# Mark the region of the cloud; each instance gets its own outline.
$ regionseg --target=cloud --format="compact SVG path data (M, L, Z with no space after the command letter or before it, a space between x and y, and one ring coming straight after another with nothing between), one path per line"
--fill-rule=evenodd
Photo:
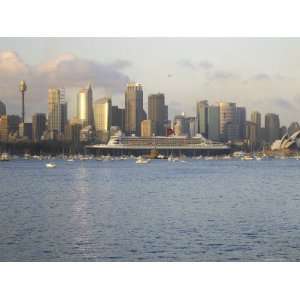
M266 80L271 80L271 76L265 73L259 73L255 75L254 75L252 79L255 80L259 81Z
M238 77L239 76L231 72L227 71L219 70L220 71L216 71L209 75L208 74L208 79L211 80L224 80L237 79Z
M293 103L292 104L289 100L282 98L275 98L271 100L272 105L276 106L280 109L288 110L292 110L296 109L296 108Z
M185 59L178 61L178 65L185 68L195 71L200 70L210 70L214 67L212 63L206 60L205 60L195 63L189 60Z
M63 54L53 59L39 65L35 66L28 65L22 60L18 54L12 51L2 51L0 54L0 97L7 105L12 107L12 110L19 110L20 96L18 90L19 81L23 79L27 82L28 90L26 94L26 102L28 108L31 105L35 105L35 111L40 108L45 111L47 104L47 91L49 87L72 87L77 88L85 86L90 82L94 88L102 88L110 94L116 94L124 91L126 85L129 81L129 77L122 70L131 65L130 61L122 60L117 60L107 64L100 63L92 60L82 59L70 53Z

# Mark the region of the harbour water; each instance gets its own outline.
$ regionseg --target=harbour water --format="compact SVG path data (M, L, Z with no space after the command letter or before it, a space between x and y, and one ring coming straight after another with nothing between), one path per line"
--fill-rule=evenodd
M196 160L188 159L184 162L171 162L167 160L153 160L150 164L137 165L134 160L114 161L99 161L93 160L69 162L62 160L55 160L56 168L45 168L46 161L17 159L9 162L0 162L0 261L296 261L300 260L300 191L299 187L300 169L300 162L295 159L251 161L231 160Z

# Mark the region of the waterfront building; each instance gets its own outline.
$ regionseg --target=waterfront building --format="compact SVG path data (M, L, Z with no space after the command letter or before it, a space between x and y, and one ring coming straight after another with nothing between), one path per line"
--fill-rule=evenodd
M255 123L256 125L256 132L257 142L260 143L263 139L263 134L261 124L261 116L260 112L256 111L252 111L254 112L251 112L251 117L250 115L251 122Z
M4 115L6 115L6 107L5 103L0 100L0 117Z
M93 127L90 125L83 127L80 131L80 142L89 143L93 141L94 140L94 136L95 136Z
M41 139L45 130L46 130L46 114L42 113L37 113L32 116L32 138L33 142L37 142L41 141Z
M220 132L219 134L220 126L220 111L219 106L214 106L210 105L212 106L208 106L208 111L207 115L208 123L208 139L214 141L219 141L220 139Z
M198 123L198 130L197 132L201 134L203 136L207 138L208 134L208 101L206 100L202 100L204 101L199 101L196 106L196 109L197 115L196 115Z
M196 119L195 117L187 117L186 120L188 128L188 135L189 137L193 137L196 136L197 132L197 128Z
M87 88L81 88L77 95L76 110L76 116L80 121L81 122L83 127L88 126L94 126L93 104L93 94L91 84L89 84Z
M126 134L131 135L133 134L138 136L140 135L141 125L142 120L146 119L144 110L143 109L143 88L141 84L137 83L128 83L125 93L125 130Z
M189 125L185 116L183 112L182 115L177 115L174 117L173 126L174 132L176 136L190 135L189 134Z
M266 139L267 143L271 144L276 140L280 138L280 122L279 117L277 114L269 113L265 115L265 121Z
M238 127L239 133L238 132L239 138L239 140L243 140L245 139L245 135L246 117L246 108L244 107L236 107L236 114Z
M80 132L82 128L82 126L81 121L76 118L73 118L71 121L66 124L65 129L65 137L66 141L68 141L72 143L73 147L75 147L79 146L80 142Z
M32 123L25 123L21 122L20 124L19 122L19 137L29 139L27 140L32 140Z
M21 120L19 116L15 115L5 115L0 117L0 141L4 142L8 142L9 140L9 136L12 135L18 135L19 125L19 124Z
M109 131L111 127L112 119L112 102L110 98L106 97L96 101L94 104L94 120L96 135L102 142L107 142L109 137Z
M167 108L165 105L165 98L164 94L160 93L156 93L158 94L152 94L148 96L148 119L153 121L155 124L155 130L156 130L155 134L160 136L164 135L164 122L168 119L166 119L168 112L167 113Z
M220 137L222 141L234 141L239 139L239 130L237 122L236 109L236 104L231 102L219 102L220 118Z
M124 132L125 128L125 109L121 108L120 108L117 106L112 106L112 117L111 126L115 126L119 127L122 132Z
M61 104L60 99L61 101L60 94L60 89L54 88L50 88L48 91L48 131L55 131L56 133L60 133L61 131Z
M60 133L64 134L65 132L65 127L67 123L68 119L68 107L67 102L61 102L60 105L60 124L61 122L60 129Z
M246 121L245 132L245 139L246 139L249 150L252 151L256 149L258 145L258 137L257 139L258 132L258 128L256 123L248 121Z
M144 137L148 137L153 135L157 132L156 129L156 123L152 120L143 120L141 123L141 136Z

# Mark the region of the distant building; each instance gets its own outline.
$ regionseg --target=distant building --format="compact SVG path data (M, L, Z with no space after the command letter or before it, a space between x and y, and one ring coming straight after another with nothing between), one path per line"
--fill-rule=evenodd
M258 137L257 139L258 132L258 128L256 123L252 122L246 121L245 132L245 138L250 151L252 151L256 149L258 145Z
M164 123L167 119L168 115L167 110L167 106L165 106L165 98L164 94L160 93L156 94L152 94L148 96L148 119L154 121L156 130L155 134L160 136L164 135Z
M245 139L245 135L246 117L246 108L244 107L237 107L236 109L236 113L237 121L236 119L239 129L239 140L243 140Z
M80 132L82 128L81 121L75 118L70 122L65 125L65 137L66 141L69 141L75 147L79 146L80 144Z
M18 134L19 126L19 124L21 120L19 116L15 115L5 115L0 117L0 141L4 142L8 142L9 138L9 135Z
M237 122L236 109L236 104L231 102L221 102L219 103L220 115L220 136L221 140L225 141L229 141L238 140L239 138L239 130Z
M61 112L60 93L60 89L52 88L48 90L48 130L51 131L55 131L58 133L62 132L61 131Z
M32 140L32 123L21 123L23 122L19 123L19 137L29 139L27 140Z
M5 103L0 100L0 117L4 115L6 115L6 107Z
M251 112L251 118L250 116L251 122L256 124L256 135L257 141L255 142L260 143L263 139L263 134L261 124L261 115L258 111L255 111Z
M130 135L134 134L138 136L140 135L141 125L142 120L146 119L145 114L143 108L143 89L141 84L135 83L128 83L125 93L125 130L126 134Z
M94 126L94 122L93 117L94 119L93 110L93 94L91 85L89 84L87 88L81 88L77 95L76 110L76 115L77 119L79 119L82 124L83 127L88 126Z
M124 132L125 128L125 109L121 108L120 108L117 106L112 106L112 117L111 126L115 126L119 127L122 132Z
M208 139L214 141L219 141L220 139L220 132L219 134L220 126L220 111L219 106L208 106L208 111L207 115L208 123Z
M196 118L194 117L187 117L186 120L188 128L188 136L190 137L194 137L197 133L197 129Z
M177 115L174 117L173 126L174 131L176 136L181 136L185 135L188 136L190 130L189 125L186 118L184 114L180 115Z
M41 139L45 130L46 130L46 114L42 113L37 113L32 116L32 139L34 142L38 142L42 140Z
M89 143L93 141L94 139L94 130L92 126L91 125L87 125L89 126L83 127L80 131L80 142Z
M60 127L61 131L60 131L63 135L64 133L65 127L67 123L68 119L68 109L67 102L61 102L60 105L60 123L61 123Z
M280 124L279 117L277 114L269 113L265 115L265 121L266 139L267 143L271 144L276 140L280 138Z
M112 119L112 103L110 98L105 97L94 102L94 121L96 133L96 135L102 143L103 142L107 142L109 138L109 132L111 127Z
M155 122L151 120L143 120L141 123L141 136L144 137L149 137L153 135L155 135L156 130L155 126Z
M198 133L207 138L208 134L208 101L206 100L202 100L204 101L199 101L196 106L196 109L197 115L196 115L198 123Z

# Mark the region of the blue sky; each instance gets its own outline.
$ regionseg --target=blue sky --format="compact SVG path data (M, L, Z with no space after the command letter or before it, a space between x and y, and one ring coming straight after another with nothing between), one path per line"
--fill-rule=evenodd
M112 96L113 103L124 106L123 91L128 80L134 80L142 83L144 87L144 106L147 110L147 97L149 93L161 92L165 93L171 116L184 111L188 115L194 115L196 101L206 99L212 104L220 100L237 102L240 106L246 106L249 116L252 109L259 110L263 113L270 112L279 113L283 124L287 125L292 121L300 121L300 87L298 83L300 78L300 39L259 38L131 38L0 38L0 53L14 53L15 57L0 55L0 98L7 104L9 112L18 112L20 99L16 89L19 80L24 78L28 83L27 106L28 118L33 111L47 111L47 86L64 85L67 89L67 93L71 114L76 92L80 85L86 85L90 80L95 88L95 99L107 95Z

